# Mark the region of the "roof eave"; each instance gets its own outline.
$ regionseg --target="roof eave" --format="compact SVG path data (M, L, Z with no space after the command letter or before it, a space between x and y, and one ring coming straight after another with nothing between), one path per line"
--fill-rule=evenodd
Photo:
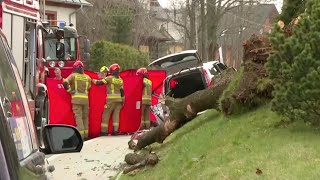
M84 6L91 7L94 6L90 3L76 3L63 1L62 3L62 1L52 0L48 0L46 1L60 4L65 4L79 6Z

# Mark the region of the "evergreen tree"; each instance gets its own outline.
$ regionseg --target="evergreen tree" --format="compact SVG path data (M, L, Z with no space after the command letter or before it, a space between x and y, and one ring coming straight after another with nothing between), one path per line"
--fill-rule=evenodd
M111 24L110 29L113 34L112 37L112 41L115 43L126 44L130 45L132 44L131 40L133 24L133 14L129 8L125 7L117 7L113 9L111 15Z
M293 29L293 33L291 37L286 37L282 29L276 26L270 39L275 53L271 55L268 61L267 66L270 78L273 80L275 88L274 94L274 98L272 101L272 110L292 120L302 120L310 122L313 124L320 125L320 0L311 0L307 3L306 12L302 14L301 19Z
M304 12L305 8L305 6L306 0L283 0L282 12L281 13L279 19L283 21L285 24L289 24L293 18L295 18L300 14Z

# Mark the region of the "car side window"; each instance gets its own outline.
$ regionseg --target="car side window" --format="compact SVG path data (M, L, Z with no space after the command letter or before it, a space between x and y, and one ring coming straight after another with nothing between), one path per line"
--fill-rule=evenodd
M217 64L220 69L222 70L226 70L227 68L224 64L220 63Z
M0 42L0 102L3 105L7 122L10 127L12 136L14 140L19 160L22 160L29 156L34 150L34 143L32 138L30 135L30 130L28 122L28 118L29 118L26 114L25 103L22 98L18 84L12 66L13 65L11 60L12 56L9 52L9 49L5 45L3 40L1 37Z
M220 73L222 73L222 71L218 65L216 64L214 64L215 69Z

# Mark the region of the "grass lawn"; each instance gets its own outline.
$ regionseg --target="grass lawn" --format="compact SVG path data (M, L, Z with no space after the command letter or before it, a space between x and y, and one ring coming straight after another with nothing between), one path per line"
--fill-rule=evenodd
M154 167L148 167L133 176L131 175L122 175L121 179L168 179L172 180L181 179L243 179L247 180L256 179L287 179L291 180L312 179L320 179L320 135L319 130L309 127L302 123L296 123L292 124L287 127L274 127L281 119L269 110L269 106L265 106L257 110L241 115L233 116L228 118L221 116L218 112L211 110L203 114L169 136L163 145L153 145L153 149L160 157L161 161ZM258 167L263 173L259 175L255 174Z

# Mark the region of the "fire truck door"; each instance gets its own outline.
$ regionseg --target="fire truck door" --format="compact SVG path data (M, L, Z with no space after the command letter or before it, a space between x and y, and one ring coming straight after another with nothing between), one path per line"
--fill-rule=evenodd
M11 38L12 34L11 30L12 28L12 20L11 22L12 15L8 13L4 12L3 11L2 24L2 30L5 35L8 42L10 49L12 46L11 42L12 42Z
M11 48L20 74L22 80L23 73L22 75L23 69L23 62L24 58L23 54L24 44L24 24L25 18L20 16L14 15L12 15L12 26L11 33L12 31L11 38Z
M32 23L33 22L26 21L25 25L24 52L23 81L25 86L25 90L26 90L28 95L31 95L31 97L35 97L35 75L36 55L36 24Z

